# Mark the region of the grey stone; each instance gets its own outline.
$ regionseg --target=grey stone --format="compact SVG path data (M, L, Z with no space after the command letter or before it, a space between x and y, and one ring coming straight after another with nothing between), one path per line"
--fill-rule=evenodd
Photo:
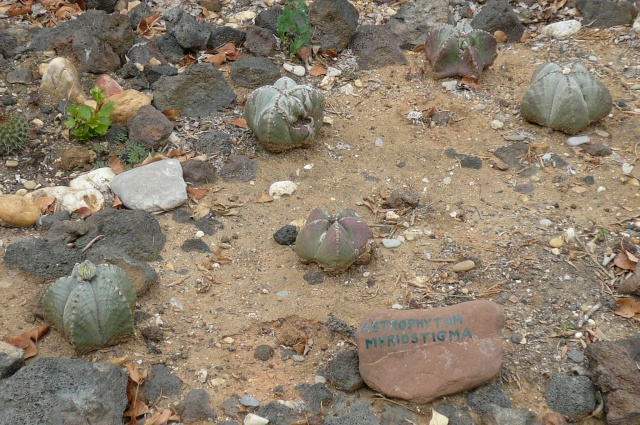
M418 424L419 422L418 416L416 414L409 410L400 406L395 405L391 405L385 409L382 413L381 418L381 425L399 425Z
M232 140L231 136L227 133L215 130L210 130L200 134L199 134L197 139L193 143L194 149L199 152L209 154L217 154L221 153L224 155L229 155L233 152Z
M275 353L275 352L273 348L271 346L267 345L259 345L254 352L254 357L262 361L266 361L272 359Z
M527 170L521 161L521 157L528 154L529 150L529 145L523 141L518 141L506 146L500 147L493 152L494 155L505 163L511 168L515 170L521 177L528 177L538 172L538 167L528 167Z
M296 412L292 409L284 405L277 402L271 402L266 405L260 407L256 413L257 415L269 420L269 424L280 425L290 425L296 423L298 420Z
M550 408L560 413L572 422L576 422L588 416L596 407L595 389L590 379L585 376L571 376L557 373L552 375L549 383L545 392L545 398Z
M380 421L376 415L369 409L369 402L366 398L355 402L349 409L348 413L340 416L326 416L324 424L327 425L380 425Z
M311 271L309 272L308 272L303 275L303 279L308 283L312 285L323 283L324 281L325 275L321 272L317 272Z
M6 31L0 30L0 54L3 58L7 59L11 59L15 56L18 45L14 37Z
M119 13L108 14L104 11L94 10L88 10L74 19L61 22L54 28L43 30L37 33L29 47L31 50L42 51L54 49L58 55L72 59L78 66L78 72L103 73L114 72L123 64L126 52L134 45L134 34L127 16Z
M152 367L148 377L142 385L141 385L143 400L152 403L159 401L162 396L172 397L181 395L183 391L183 383L173 372L170 368L162 364L157 364Z
M181 163L183 172L183 178L187 183L206 184L215 182L217 179L215 168L210 162L196 159L191 159Z
M32 82L32 71L28 68L19 67L9 71L6 75L6 82L13 84L17 83L22 84L28 84Z
M207 47L215 49L216 48L222 46L227 43L232 43L237 46L240 46L245 40L246 36L245 32L225 25L221 26L209 25L210 33L210 38Z
M637 2L625 0L577 0L577 8L582 15L583 22L588 23L594 27L607 28L618 25L627 25L632 24L639 12Z
M255 20L255 25L264 28L269 29L274 35L278 35L277 28L277 20L279 16L284 12L281 6L274 6L264 10L259 13Z
M469 410L466 406L460 407L454 406L450 404L442 403L444 404L439 404L434 408L437 412L445 416L449 419L448 425L477 425L477 424L470 415Z
M171 135L174 125L162 112L150 105L143 105L138 110L135 115L128 120L127 125L129 132L129 140L140 144L151 150L157 150L167 144L168 137Z
M542 425L542 423L534 412L523 409L514 409L501 407L494 404L493 403L483 415L483 424L490 425Z
M417 0L413 2L407 2L401 5L396 14L390 17L387 25L391 32L397 36L403 48L410 48L420 44L424 44L428 31L435 25L441 23L453 23L449 11L449 5L447 0Z
M304 383L302 383L295 386L294 388L302 397L305 403L307 412L313 415L317 415L323 412L323 406L326 406L333 398L333 394L329 391L324 383L318 383L311 385Z
M19 370L23 363L24 350L18 348L3 341L0 341L0 380L4 379L9 377Z
M261 404L257 398L249 396L242 396L240 400L240 404L247 407L257 407Z
M121 368L109 363L91 363L75 359L55 358L42 358L21 369L9 378L0 381L0 403L2 410L0 425L31 424L90 424L121 425L123 415L128 403L126 392L127 384L127 373Z
M33 274L46 280L52 280L64 276L68 276L71 272L76 263L82 262L86 257L79 250L71 248L58 242L52 241L44 241L38 238L32 237L19 240L7 246L4 259L6 264L16 265L19 269Z
M181 246L181 249L186 252L192 252L207 253L211 252L209 247L206 242L205 242L200 238L193 238L185 240Z
M46 240L62 243L70 243L75 241L80 237L88 233L89 228L84 220L66 220L62 221L57 221L52 223L45 236Z
M170 35L174 36L180 46L186 49L193 50L201 50L207 47L210 35L208 28L196 21L194 17L179 7L175 7L163 12L162 15L166 23L167 31Z
M163 76L168 76L168 77L177 75L178 73L177 69L174 66L167 64L163 65L151 65L145 66L144 71L144 75L150 85L154 83Z
M132 29L136 29L142 20L152 16L154 12L152 8L145 2L141 2L128 12L127 15L130 21Z
M162 53L154 39L148 39L136 35L134 44L127 53L127 56L130 62L138 63L144 65L145 69L151 64L151 60L154 59L158 61L162 64L167 64L167 60Z
M281 77L279 67L273 63L271 59L264 57L239 57L231 67L231 78L238 86L249 88L255 88L272 84Z
M445 155L449 157L455 158L460 161L460 165L464 168L481 169L483 162L481 158L471 155L465 154L461 154L457 152L452 148L450 148L445 151Z
M509 42L518 42L521 38L524 32L525 27L520 21L518 17L512 9L507 0L492 0L483 5L482 10L475 16L471 22L471 27L475 29L480 29L488 32L492 34L499 29L506 34Z
M273 52L276 46L276 40L273 33L270 29L264 28L257 26L250 26L246 32L246 38L244 43L244 47L253 54L259 56L270 56Z
M95 264L101 264L106 263L115 265L123 269L129 278L136 292L139 297L147 293L151 286L156 283L158 279L158 275L154 268L142 261L137 260L124 252L115 245L111 243L101 244L87 251L87 259L91 261Z
M602 391L606 409L606 419L608 425L635 425L640 423L640 372L637 366L640 361L640 334L636 334L630 338L616 341L599 341L588 346L586 351L594 381Z
M115 6L118 0L86 0L86 9L95 9L104 11L108 13L113 13L115 9Z
M501 387L493 384L489 384L473 391L467 395L467 400L469 405L478 412L483 413L489 410L492 404L505 408L511 408L511 401L504 393Z
M186 424L201 421L216 421L217 415L210 405L210 398L206 391L202 389L195 389L190 391L182 402L178 405L177 410L180 416L181 421Z
M153 104L158 110L175 109L180 110L182 116L208 116L233 104L236 96L220 71L216 69L214 65L207 63L200 63L188 67L186 71L175 76L163 76L153 84Z
M186 184L182 176L182 168L179 161L174 159L167 159L155 162L119 174L114 177L111 183L112 190L120 199L126 208L154 212L171 210L181 205L187 201Z
M166 33L161 36L153 39L163 56L171 63L176 63L180 61L185 55L184 49L180 45L174 36L170 34Z
M325 324L326 328L330 332L332 337L336 334L341 336L350 340L355 340L356 336L356 331L355 327L349 325L343 320L334 316L330 316ZM322 283L323 279L321 281L315 283Z
M613 151L608 145L600 143L587 143L589 144L580 145L580 148L585 152L592 156L599 157L607 156L612 155Z
M231 155L220 171L220 175L225 182L237 183L238 182L246 182L255 179L258 166L257 162L243 155Z
M363 70L370 70L380 68L391 65L405 65L408 63L407 59L399 46L399 39L384 26L364 25L358 29L352 43L352 48L359 68Z
M309 7L309 23L313 28L312 44L320 46L322 50L330 49L334 49L339 52L343 50L352 40L356 33L356 29L358 25L359 14L356 8L347 0L315 0Z
M353 392L365 385L364 381L361 376L359 370L359 365L358 352L355 350L340 351L337 356L329 362L325 371L327 380L337 389L342 391Z
M579 350L572 349L567 352L567 357L571 360L576 363L581 363L584 361L585 357L582 352L578 351Z

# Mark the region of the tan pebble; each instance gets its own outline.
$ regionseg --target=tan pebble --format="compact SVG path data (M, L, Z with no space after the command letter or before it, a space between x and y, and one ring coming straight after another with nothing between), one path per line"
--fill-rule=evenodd
M474 269L476 265L474 261L470 260L466 260L458 263L453 266L452 270L457 273L457 272L461 272L468 271Z
M19 189L15 192L15 195L20 196L24 196L28 193L27 189L23 188Z
M519 343L523 345L526 345L527 344L527 340L524 336Z
M230 249L232 246L230 244L226 243L221 243L217 245L222 249Z
M562 238L558 237L554 238L549 241L549 245L553 248L559 248L563 246L564 242Z
M37 118L35 118L30 122L33 124L38 127L42 127L44 123L43 122L43 121Z
M529 198L529 197L523 194L520 194L518 197L518 201L522 202L523 203L528 203L530 199Z
M34 190L37 185L38 184L34 181L28 180L23 183L23 187L28 190Z
M20 227L32 227L40 217L40 209L32 202L21 196L15 195L6 195L0 197L0 220L1 220L10 225Z
M227 344L232 344L235 340L231 337L225 337L222 341Z
M8 168L16 168L19 164L19 162L15 160L8 160L5 162L5 166Z
M637 179L637 178L633 178L629 180L627 184L630 186L635 187L640 187L640 180Z
M356 79L354 82L354 86L358 88L362 88L363 86L363 84L361 80L360 79Z

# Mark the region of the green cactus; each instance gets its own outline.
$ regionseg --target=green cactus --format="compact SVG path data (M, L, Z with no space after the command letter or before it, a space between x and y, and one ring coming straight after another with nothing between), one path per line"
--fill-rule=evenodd
M429 32L425 42L425 53L435 72L435 78L443 78L458 75L478 80L482 71L493 63L497 55L497 44L492 35L484 31L476 29L465 34L452 25L447 24L435 25Z
M25 147L28 140L29 130L26 121L17 114L0 113L0 156L6 155L16 151L18 151Z
M261 87L252 92L246 103L244 115L248 125L265 148L273 152L280 152L298 147L309 147L323 123L324 97L320 91L310 86L300 85L290 78L282 77L271 86Z
M125 272L117 266L104 264L96 266L88 260L75 265L71 276L63 277L52 283L45 292L42 303L46 320L69 340L79 352L86 352L106 345L110 345L133 333L134 327L133 317L136 301L136 292Z
M372 231L356 212L348 209L343 210L334 217L328 212L321 208L315 208L310 213L305 225L298 234L294 250L303 262L316 262L327 272L342 272L350 266L363 254L369 252L373 235Z
M568 67L563 68L553 62L548 62L541 65L537 68L532 77L530 86L521 103L520 108L522 117L529 121L569 134L575 134L590 124L603 118L609 114L612 108L612 96L604 85L590 75L585 65L581 62L577 62Z

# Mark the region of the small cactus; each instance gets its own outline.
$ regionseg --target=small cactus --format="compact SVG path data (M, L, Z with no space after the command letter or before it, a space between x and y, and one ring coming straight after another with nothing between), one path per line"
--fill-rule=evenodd
M537 68L532 77L530 86L521 103L520 108L522 117L529 121L569 134L575 134L591 123L600 120L609 114L612 108L612 97L607 88L601 83L589 74L588 70L582 62L577 62L567 67L563 68L553 62L549 62L541 65Z
M484 69L493 63L497 55L497 44L492 35L482 30L475 29L467 33L462 32L452 25L446 24L440 24L430 29L425 42L425 53L435 72L435 78L443 78L458 75L478 80Z
M71 275L57 280L46 290L42 301L45 319L71 342L79 352L84 352L115 343L122 338L133 333L134 327L133 316L136 300L136 292L125 272L119 267L112 265L95 265L88 260L75 265Z
M0 113L0 156L6 155L16 151L18 151L25 147L28 140L28 126L25 120L17 114Z
M252 92L246 102L244 115L248 125L265 148L273 152L280 152L298 147L310 147L317 132L323 124L324 97L320 91L310 86L297 84L292 78L282 77L271 86L261 87Z
M321 208L315 208L310 213L305 225L298 234L295 245L295 251L303 262L316 262L327 272L342 272L358 260L358 257L369 252L371 247L372 231L356 212L348 209L343 210L334 217L328 212Z

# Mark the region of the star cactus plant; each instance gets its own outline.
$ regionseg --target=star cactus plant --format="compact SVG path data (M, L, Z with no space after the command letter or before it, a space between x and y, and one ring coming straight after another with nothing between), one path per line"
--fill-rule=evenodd
M440 24L430 29L425 42L425 53L435 72L435 78L442 78L459 75L477 80L484 69L492 64L497 55L497 44L492 35L484 31L476 29L466 33L462 32L452 25Z
M590 75L585 65L581 61L564 68L555 63L549 62L541 65L537 68L532 77L530 86L523 99L520 108L522 117L529 121L569 134L576 134L591 123L600 120L609 114L612 108L612 96L604 85Z
M60 278L48 287L44 295L42 303L46 320L67 338L68 338L79 352L86 352L106 345L110 345L133 333L134 329L133 314L136 302L136 292L125 272L117 266L104 264L96 266L88 260L75 266L70 276Z
M315 208L310 213L305 225L298 234L295 246L295 251L302 261L306 263L315 262L327 272L339 273L345 270L362 257L370 253L373 234L371 230L355 211L346 209L334 216L322 208Z
M323 122L324 98L320 91L310 86L297 84L292 78L282 77L271 86L261 87L252 92L246 103L244 115L248 125L265 148L273 152L280 152L299 147L309 147Z

